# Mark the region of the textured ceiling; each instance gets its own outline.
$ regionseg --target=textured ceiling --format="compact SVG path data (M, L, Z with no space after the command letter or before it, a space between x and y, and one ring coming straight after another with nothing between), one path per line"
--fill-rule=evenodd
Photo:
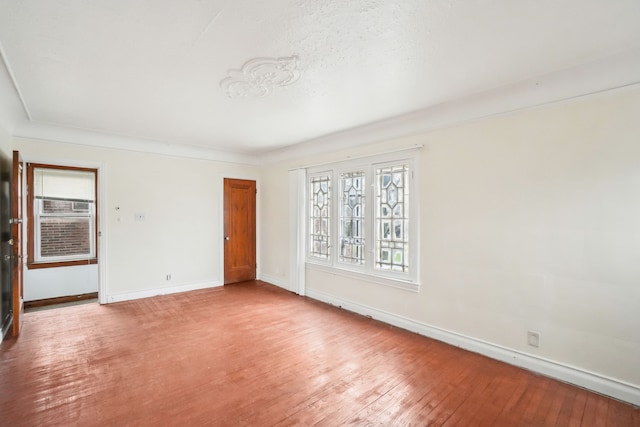
M424 109L540 75L544 75L628 51L640 50L640 1L636 0L321 0L119 0L97 1L63 0L0 0L0 41L4 61L11 72L31 122L153 140L248 153L262 152ZM254 58L271 59L296 57L297 77L285 85L273 84L265 94L230 97L224 81L255 66ZM264 69L249 79L254 82L279 79Z

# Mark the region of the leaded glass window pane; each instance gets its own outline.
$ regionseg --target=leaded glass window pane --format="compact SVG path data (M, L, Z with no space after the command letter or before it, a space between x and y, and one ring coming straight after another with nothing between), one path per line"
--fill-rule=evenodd
M363 171L341 173L340 178L341 199L340 202L340 220L339 242L340 246L339 261L341 262L360 265L365 263L365 239L364 235L365 231L365 172Z
M310 256L324 259L328 259L330 254L330 214L331 210L330 206L331 202L331 179L329 175L312 176L309 181L310 207L310 221L309 228L310 232L309 247L309 252Z
M409 168L407 164L380 167L375 169L376 188L375 225L375 269L404 272L409 272Z

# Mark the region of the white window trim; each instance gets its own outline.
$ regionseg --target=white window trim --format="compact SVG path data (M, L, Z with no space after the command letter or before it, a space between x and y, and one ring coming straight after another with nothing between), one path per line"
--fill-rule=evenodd
M388 277L361 271L357 271L340 267L336 267L308 261L306 265L308 269L313 270L348 278L364 281L370 283L391 287L414 292L420 292L420 283Z
M418 172L416 167L417 149L367 157L308 168L307 173L306 185L308 186L311 177L331 172L332 200L330 225L330 255L328 259L319 259L309 255L309 249L307 244L305 260L308 267L317 270L387 286L418 292L420 288L419 278L420 274L419 256L420 250L420 232L419 217L417 209L419 205L419 185ZM375 249L374 215L375 209L375 185L374 172L375 168L384 165L396 164L407 163L410 169L410 192L409 211L411 240L409 250L409 259L410 273L404 273L375 269L374 253ZM365 194L365 264L361 265L342 262L338 261L339 240L340 174L352 171L365 170L365 185L367 190ZM305 220L309 225L309 216Z

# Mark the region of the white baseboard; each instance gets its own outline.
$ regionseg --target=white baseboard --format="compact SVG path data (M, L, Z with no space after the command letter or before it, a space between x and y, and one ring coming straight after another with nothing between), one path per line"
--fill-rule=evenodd
M259 280L261 280L277 286L287 290L291 291L288 281L277 277L262 273L261 273L259 277Z
M368 316L381 321L473 352L550 377L588 389L640 407L640 387L564 364L535 356L443 329L419 322L361 304L339 298L323 292L307 288L306 293L308 297L363 315Z
M224 284L216 281L217 282L204 282L178 285L169 287L156 288L142 291L113 294L109 294L106 299L107 303L114 303L157 296L190 291L221 286Z

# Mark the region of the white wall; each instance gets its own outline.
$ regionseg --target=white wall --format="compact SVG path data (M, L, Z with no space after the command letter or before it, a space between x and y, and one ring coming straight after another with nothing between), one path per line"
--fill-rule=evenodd
M20 150L25 160L63 164L83 163L99 164L104 176L101 182L105 195L104 216L99 217L99 226L106 249L105 256L99 258L100 267L104 269L106 301L115 301L222 284L221 226L222 222L221 185L223 174L240 178L258 177L255 168L235 164L118 150L105 149L44 141L30 141L17 139L14 147ZM134 222L134 213L145 213L146 221ZM166 274L171 274L171 281L166 281Z
M98 278L99 276L98 265L86 265L65 267L30 269L25 267L24 278L24 301L30 301L52 298L85 294L98 292L99 286Z
M290 211L286 200L273 188L287 188L287 168L424 143L420 158L421 290L416 293L326 273L307 268L306 294L427 331L440 331L460 342L475 343L469 347L494 355L506 349L512 359L521 356L559 372L568 367L572 375L589 377L586 384L612 395L611 388L622 391L616 396L640 404L640 208L640 91L637 87L471 122L412 137L335 153L302 158L264 169L263 179L271 189L263 193L263 204L269 206L260 219L263 227L263 273L287 285L289 240L287 231L278 226ZM540 348L527 346L527 330L540 332ZM600 379L608 385L599 387Z
M2 112L0 109L0 150L6 155L10 157L12 156L11 139L9 132L5 126L4 120L2 120Z
M256 219L260 223L262 248L259 263L261 267L261 279L293 291L298 287L288 284L289 255L288 243L290 228L289 213L287 209L289 201L289 180L286 168L279 168L278 173L263 173L261 177L262 189L258 195L262 205L261 215Z

